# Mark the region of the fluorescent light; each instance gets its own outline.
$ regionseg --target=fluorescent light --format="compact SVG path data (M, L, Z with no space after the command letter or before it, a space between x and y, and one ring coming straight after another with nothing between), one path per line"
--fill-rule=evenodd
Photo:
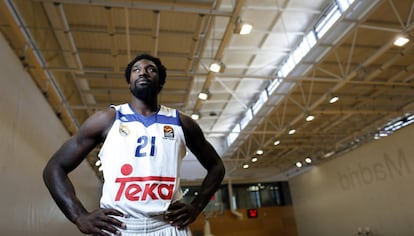
M223 64L225 63L219 62L214 62L210 64L209 70L212 72L218 73L219 72L224 72L225 65Z
M253 27L251 24L247 23L243 23L241 27L241 29L239 33L241 35L245 35L250 34L251 31Z
M209 96L209 93L205 91L203 91L199 93L198 98L202 100L207 100Z
M253 27L252 24L245 22L244 22L239 18L235 26L234 31L235 34L245 35L249 34L252 30Z
M326 158L327 158L333 155L334 154L336 153L333 151L327 153L323 156Z
M309 115L306 117L306 121L310 121L314 120L315 116L311 115Z
M332 96L329 101L331 104L337 102L339 99L339 97L337 96Z
M200 117L201 116L197 113L193 113L192 115L191 113L191 118L194 120L198 120Z
M403 36L400 36L394 40L393 44L396 46L401 47L405 45L405 44L409 42L409 39L407 37Z

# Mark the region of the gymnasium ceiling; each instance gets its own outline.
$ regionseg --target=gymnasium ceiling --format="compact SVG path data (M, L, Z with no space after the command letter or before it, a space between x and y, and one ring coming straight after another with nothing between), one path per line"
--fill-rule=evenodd
M222 156L227 168L227 178L238 182L284 180L306 169L332 159L360 145L374 140L375 135L385 135L384 127L411 114L414 108L414 67L413 40L401 48L391 44L397 35L402 34L412 38L414 1L405 0L311 0L160 0L156 1L102 0L5 0L0 2L0 30L69 133L73 134L89 115L112 104L130 102L130 97L123 73L126 64L137 54L148 53L160 57L168 69L168 80L159 98L162 104L180 109L188 114L199 113L201 118L197 121ZM184 161L183 177L186 182L199 181L203 173L192 156ZM237 35L234 30L239 21L251 22L253 29L249 35ZM308 49L296 50L304 39L309 40L310 34L317 35L318 41ZM208 67L214 61L225 63L225 70L217 73L209 72ZM306 157L312 158L312 164L299 169L294 166L297 161L303 162ZM93 169L100 175L95 166L96 156L95 150L88 158ZM197 98L198 92L209 91L209 100L203 101ZM350 6L338 10L338 3L343 3L353 2ZM327 101L334 95L340 97L336 103L331 104ZM322 22L333 15L337 19L331 24ZM307 122L304 118L309 114L314 115L314 120ZM255 154L258 149L264 150L262 155ZM251 157L258 157L258 161L251 163ZM262 106L255 105L261 98L263 102ZM290 129L295 129L295 134L287 134ZM250 164L247 169L242 168L242 164ZM253 113L251 121L245 119ZM234 140L227 142L230 135Z

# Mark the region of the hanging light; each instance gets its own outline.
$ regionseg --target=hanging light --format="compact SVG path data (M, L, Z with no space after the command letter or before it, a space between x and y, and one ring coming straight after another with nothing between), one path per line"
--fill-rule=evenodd
M401 47L403 46L410 41L408 37L404 36L399 36L394 40L393 44L396 46Z
M198 120L200 118L200 114L196 112L195 112L191 114L191 118L194 120Z
M95 166L100 166L101 164L101 160L98 159L95 163Z
M198 94L198 98L202 100L207 100L209 97L209 92L207 91L202 91Z
M235 34L246 35L251 33L253 26L252 24L243 21L239 18L236 23L236 25L234 29L234 32Z
M339 99L339 97L335 95L332 95L329 101L329 103L332 103L330 104L337 102Z
M326 158L327 158L333 155L334 153L335 155L335 151L331 151L326 153L325 153L323 157Z
M310 121L314 120L315 116L311 115L307 115L305 120L309 122Z
M212 72L218 73L219 72L224 72L225 66L223 62L214 62L210 64L209 69Z

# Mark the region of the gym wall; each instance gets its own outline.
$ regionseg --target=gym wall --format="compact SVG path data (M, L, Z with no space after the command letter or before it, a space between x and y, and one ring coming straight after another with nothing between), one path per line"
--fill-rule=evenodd
M314 167L309 171L289 181L299 236L327 236L371 235L376 236L387 235L410 236L414 235L414 187L413 183L414 175L414 124L402 129L387 137L373 141L338 158L330 161L320 166ZM362 234L368 231L372 234Z
M42 180L42 170L50 157L69 136L54 113L5 40L0 33L0 54L2 58L0 65L0 107L1 111L0 120L0 183L1 189L0 204L3 214L0 224L1 235L16 236L30 235L35 236L56 235L65 236L82 235L74 225L70 223L60 211L50 196ZM89 209L98 208L101 183L85 161L77 170L70 175L76 187L77 194Z

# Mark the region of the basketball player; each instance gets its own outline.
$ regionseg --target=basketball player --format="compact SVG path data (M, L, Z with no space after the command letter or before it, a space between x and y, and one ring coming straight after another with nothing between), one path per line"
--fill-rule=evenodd
M87 119L76 134L63 144L51 158L45 168L43 174L44 181L56 203L69 220L75 224L82 233L97 235L166 235L177 236L191 235L188 225L193 222L202 211L220 185L225 173L224 165L214 148L205 138L198 124L188 116L174 109L158 104L158 94L162 90L166 77L166 69L158 58L145 54L138 56L128 64L124 73L133 97L129 103L110 107L106 110L98 112ZM88 211L76 196L74 187L67 174L74 170L95 147L103 142L99 155L103 169L104 181L100 203L100 209ZM186 153L187 146L207 171L199 193L190 204L181 201L182 195L180 184L180 165Z

